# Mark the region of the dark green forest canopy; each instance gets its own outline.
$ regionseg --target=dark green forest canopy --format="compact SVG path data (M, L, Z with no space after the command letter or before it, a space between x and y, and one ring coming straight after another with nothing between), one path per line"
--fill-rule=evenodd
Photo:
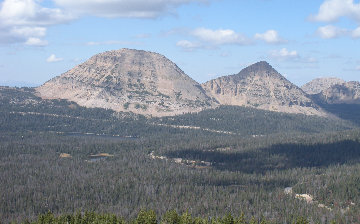
M265 135L277 133L315 133L346 130L352 129L356 127L356 123L334 118L329 118L272 112L243 107L229 106L222 106L218 108L204 111L198 113L188 114L172 117L158 118L148 119L143 116L130 113L117 113L111 110L107 110L98 108L86 108L79 106L75 103L63 100L42 100L38 97L34 95L34 90L30 88L10 88L2 87L0 90L0 131L11 131L15 132L24 131L78 132L126 136L157 136L165 134L171 134L184 133L208 135L227 135L231 134L240 136L249 135ZM190 129L178 128L175 126L186 126L195 127L195 129Z
M141 207L154 209L161 217L168 209L175 209L182 213L188 210L196 216L220 217L229 212L236 214L243 212L248 220L252 217L263 217L274 222L290 222L294 216L303 216L316 221L325 217L339 221L356 223L359 206L356 202L360 200L358 181L360 177L359 152L359 131L348 131L337 134L324 134L317 136L294 136L282 145L270 143L275 138L244 139L230 138L226 147L226 138L213 139L210 145L207 136L195 140L177 136L162 142L157 139L135 139L100 138L73 136L60 136L56 134L32 133L21 136L13 134L2 134L0 148L0 178L3 183L0 187L1 197L5 200L0 206L1 220L22 220L26 217L33 218L40 213L45 213L50 210L56 214L69 213L76 211L86 211L109 212L128 218L134 218ZM186 160L205 160L214 163L208 168L185 163L178 164L171 160L151 159L149 149L163 148L154 154L169 156L177 153L190 152L179 156ZM288 187L292 187L295 194L310 194L320 203L324 204L333 210L318 208L316 204L309 204L290 195L286 195L283 190ZM94 161L92 156L100 153L113 155ZM312 155L300 160L294 159L312 151ZM330 155L338 149L347 152ZM69 158L61 158L61 153L70 154ZM255 142L262 146L256 150ZM300 145L309 145L305 149Z
M260 135L279 133L299 132L310 133L315 133L327 131L333 131L346 130L354 128L354 124L338 119L333 119L314 116L309 116L297 114L291 114L274 112L245 107L233 106L219 106L221 107L200 112L171 117L159 118L159 122L172 125L183 125L196 126L216 130L227 131L242 135L251 135L255 134Z
M77 216L76 211L97 211L87 214L100 220L116 217L116 221L137 222L141 209L149 208L155 211L157 223L169 214L180 217L184 214L193 214L192 223L212 220L227 223L226 215L232 213L236 221L244 211L244 219L250 222L254 216L256 222L266 221L270 223L292 223L299 217L307 217L302 221L325 223L334 220L339 223L359 223L360 202L360 132L354 119L355 112L346 120L286 114L240 107L225 106L192 114L161 118L147 118L143 116L96 108L86 108L64 100L42 100L34 95L34 89L18 88L0 88L0 95L0 220L5 223L11 221L38 220L45 217L61 220ZM307 194L312 196L314 203L307 203L295 194ZM291 193L286 193L284 189L291 189ZM48 210L57 215L47 214ZM177 214L167 212L176 210Z
M35 224L51 223L66 224L71 224L82 223L86 224L90 223L101 224L109 224L107 223L116 224L124 224L128 223L141 224L155 224L159 223L168 224L178 224L182 223L187 224L206 224L210 223L227 224L251 224L262 223L260 224L273 223L268 221L264 218L258 218L252 217L251 219L247 220L243 213L235 217L229 213L222 217L217 218L213 217L193 217L190 213L186 212L179 214L174 210L167 211L162 217L157 217L156 213L152 210L142 210L138 213L137 217L127 222L124 218L114 215L116 214L101 214L94 212L88 212L72 214L68 214L56 216L49 212L45 214L39 215L36 221L31 222L27 220L24 222ZM308 224L309 222L306 218L298 216L293 218L293 224Z

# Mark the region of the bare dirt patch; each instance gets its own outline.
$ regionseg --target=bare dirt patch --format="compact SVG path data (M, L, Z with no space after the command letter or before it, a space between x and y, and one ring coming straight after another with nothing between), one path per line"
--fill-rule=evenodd
M66 153L61 153L59 157L62 158L71 158L72 156L70 154Z

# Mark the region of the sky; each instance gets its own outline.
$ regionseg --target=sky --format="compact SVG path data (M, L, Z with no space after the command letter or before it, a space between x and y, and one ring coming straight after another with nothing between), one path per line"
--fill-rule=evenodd
M266 61L289 80L299 86L319 77L338 77L348 81L360 81L360 4L359 0L222 0L60 0L1 0L0 5L0 85L37 86L85 61L95 54L110 50L125 48L144 50L160 53L174 62L189 76L200 83L225 75L237 74L241 69L259 61Z

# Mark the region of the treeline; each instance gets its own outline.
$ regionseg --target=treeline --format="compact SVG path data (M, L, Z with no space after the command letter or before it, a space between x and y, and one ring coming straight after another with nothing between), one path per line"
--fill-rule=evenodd
M190 213L186 212L179 214L174 210L167 211L162 217L157 217L157 214L152 210L141 210L135 219L127 220L114 214L102 214L93 212L89 212L60 215L56 216L51 212L41 215L34 221L27 220L22 223L26 224L79 224L77 223L88 224L159 224L228 224L268 224L275 223L262 217L258 218L253 217L250 219L246 218L243 213L238 216L234 216L229 213L221 218L211 217L193 217ZM310 222L305 218L301 216L293 218L292 224L309 224ZM336 223L335 221L330 223Z

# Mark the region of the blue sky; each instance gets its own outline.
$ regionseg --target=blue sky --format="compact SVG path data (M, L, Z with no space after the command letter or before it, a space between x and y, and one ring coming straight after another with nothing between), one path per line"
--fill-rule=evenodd
M201 83L216 77L238 73L243 68L258 61L265 60L288 79L299 86L317 77L337 76L348 81L360 79L360 6L359 0L307 0L299 1L277 0L105 0L2 0L0 4L0 84L10 84L22 82L38 85L62 73L83 62L93 55L104 51L125 48L141 49L160 53L172 60L191 77Z

